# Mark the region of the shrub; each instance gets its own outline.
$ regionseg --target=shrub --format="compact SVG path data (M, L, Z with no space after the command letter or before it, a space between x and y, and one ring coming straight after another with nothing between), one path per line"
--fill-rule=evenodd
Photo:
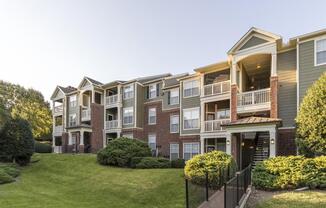
M105 165L109 165L123 167L130 167L131 163L131 159L135 157L144 157L151 156L151 152L149 146L148 148L148 144L134 139L124 138L118 138L113 140L112 140L108 143L107 147L101 150L97 153L97 160L100 164Z
M0 160L7 162L11 162L14 160L21 165L25 165L29 162L32 155L34 151L34 142L31 129L28 122L26 120L18 119L10 119L5 123L1 132L0 133Z
M52 151L52 146L50 144L46 143L35 142L35 152L38 153L51 153Z
M324 73L308 90L305 96L302 101L296 120L297 124L297 142L300 153L308 157L322 155L326 155L326 86L326 73Z
M136 165L141 162L141 160L145 157L133 157L131 160L130 167L132 168L136 168Z
M213 151L208 153L197 155L188 161L187 162L185 168L185 176L189 179L194 183L199 184L204 184L205 182L206 172L210 173L209 174L209 183L218 185L220 182L220 174L224 175L223 180L227 180L227 174L230 177L234 176L236 169L236 164L234 159L229 155L223 152L219 151Z
M19 175L19 171L16 166L17 165L11 164L0 164L0 184L9 183L14 181L16 179L13 179Z
M284 157L280 156L280 157L271 158L263 161L257 165L253 171L253 185L258 188L268 190L288 189L292 189L305 186L309 186L313 188L318 187L322 187L326 186L326 158L325 156L312 159L301 156L294 156Z
M135 167L141 169L159 168L170 168L171 166L170 160L162 157L143 157L136 165Z
M172 160L171 163L171 167L174 168L184 168L185 166L185 160L183 159L174 159L176 160Z
M14 181L14 178L8 174L3 170L0 169L0 184L9 183Z

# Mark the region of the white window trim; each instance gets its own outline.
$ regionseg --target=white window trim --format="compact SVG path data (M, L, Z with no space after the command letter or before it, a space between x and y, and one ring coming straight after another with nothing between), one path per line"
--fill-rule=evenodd
M148 99L153 99L157 97L157 87L156 89L157 83L153 83L153 84L148 85L148 91L149 95L148 94ZM155 93L153 97L150 96L151 94L150 87L154 87L152 88L155 89Z
M326 62L317 64L317 42L321 40L326 40L326 36L324 36L314 39L314 65L315 67L323 65L326 65Z
M196 97L200 95L200 89L201 91L200 86L200 81L197 77L196 79L194 79L183 81L182 92L183 92L182 95L183 93L183 98L187 98ZM184 85L185 87L185 83L189 82L193 82L194 81L198 81L198 94L189 96L185 96L184 92L185 90Z
M148 137L148 146L151 148L150 145L150 140L149 139L150 137L155 138L155 143L152 144L155 144L155 152L157 148L156 149L157 143L157 138L156 134L149 134ZM151 149L152 150L150 151L154 151L154 149Z
M180 147L179 143L170 143L169 147L170 149L170 160L172 160L171 154L172 154L171 148L172 150L171 145L178 145L178 154L177 152L178 156L177 158L180 158ZM175 152L174 154L176 154Z
M125 85L122 90L122 94L123 100L133 99L135 96L135 87L133 83L130 84L126 85ZM125 96L125 87L131 87L133 89L132 92L133 96L126 98L125 98L124 94Z
M127 108L123 108L123 110L122 115L123 113L122 117L123 121L123 125L132 125L134 122L134 111L133 107L125 107ZM132 118L132 122L130 123L125 123L124 118L125 113L123 112L126 110L130 110L128 109L132 109L132 115L133 113Z
M185 159L184 155L185 157L185 145L187 144L191 144L192 145L197 144L198 146L198 154L200 154L200 143L198 142L184 142L183 145L183 159ZM190 160L193 156L193 152L190 154L192 154Z
M69 96L69 107L73 108L77 107L77 95L73 95ZM71 101L72 96L73 97L75 97L75 100L73 101ZM72 105L73 102L74 105Z
M148 111L148 125L156 125L157 121L157 111L155 107L151 108L149 108ZM153 109L155 110L155 122L154 123L150 123L150 116L151 118L150 114L150 110Z
M133 134L131 133L127 133L129 134L123 134L122 137L131 139L135 139L133 137Z
M183 125L182 129L186 131L189 130L195 130L200 129L201 124L200 119L201 115L200 114L200 108L198 107L194 107L196 108L189 108L183 109L182 114L182 119ZM186 110L197 110L199 111L198 126L197 128L193 128L185 129L184 120L185 122L184 115L184 111L188 111Z
M180 116L178 115L170 115L170 133L179 133L180 125ZM173 117L178 117L178 128L176 132L173 132L171 126L172 126L171 119Z
M179 105L180 103L180 92L179 88L173 88L175 89L171 89L169 90L170 94L170 98L167 99L170 99L170 104L168 105ZM178 97L177 95L178 99L178 102L176 103L171 103L171 101L172 95L171 97L172 91L177 91L178 93Z

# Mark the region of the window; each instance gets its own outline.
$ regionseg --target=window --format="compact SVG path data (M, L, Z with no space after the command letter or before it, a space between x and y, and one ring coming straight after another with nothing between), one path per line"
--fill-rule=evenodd
M148 113L148 124L156 124L156 108L149 108Z
M193 108L191 109L184 109L183 112L183 125L184 123L183 129L187 130L192 129L198 129L199 127L199 108Z
M190 159L194 156L198 154L199 154L199 143L184 143L184 153L183 157L186 161Z
M170 105L174 105L179 104L179 89L173 89L169 91L168 98L168 104Z
M216 119L226 119L230 118L230 110L228 109L222 109L224 110L220 110L216 112Z
M189 97L198 96L199 94L199 81L197 80L193 80L189 81L185 81L183 85L183 96L185 97Z
M148 90L148 94L149 92L148 97L150 99L158 97L157 96L157 84L153 84L149 85Z
M126 99L130 99L134 97L134 88L132 84L130 85L124 86L123 91L123 98Z
M77 96L75 95L73 95L69 97L69 107L76 107L77 105Z
M133 107L127 107L129 108L124 108L123 111L123 124L125 125L129 124L133 124Z
M57 116L59 117L55 117L55 126L62 126L63 125L63 121L62 116Z
M77 124L76 114L70 114L69 117L69 126L71 127L72 126L76 126Z
M179 131L179 115L171 115L170 118L170 133L178 133Z
M153 155L156 155L156 135L154 134L150 134L152 135L148 135L148 144L151 150Z
M318 65L326 64L326 39L321 39L323 40L316 40L315 43L315 63L316 67Z
M179 158L179 144L175 144L177 143L173 144L170 144L170 160L174 160Z
M72 132L70 139L70 145L75 145L76 143L77 138L76 134L73 134Z

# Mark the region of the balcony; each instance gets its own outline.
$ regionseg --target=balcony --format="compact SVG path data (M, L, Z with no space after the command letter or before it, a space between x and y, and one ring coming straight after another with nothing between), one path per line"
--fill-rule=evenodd
M116 107L120 102L121 104L121 96L117 94L115 95L107 96L106 99L106 107Z
M247 92L239 93L237 97L237 112L239 113L243 113L259 111L263 111L270 110L270 88L265 88L267 89L264 89L252 91Z
M55 106L53 110L55 116L56 115L61 115L63 112L63 105L58 105L60 106Z
M82 110L81 115L81 121L90 121L91 119L91 112L89 107L88 109L86 109Z
M205 132L215 132L222 131L224 130L222 126L220 125L223 124L230 122L230 119L219 119L217 120L212 120L204 121L205 128L204 129Z
M57 126L55 126L53 130L53 135L56 136L61 136L63 131L63 126L61 125Z
M230 92L230 80L225 81L221 82L205 85L204 86L202 94L205 98L205 96L222 95L228 95Z
M106 127L106 131L107 130L117 129L118 127L118 120L109 120L111 121L106 121L105 123Z

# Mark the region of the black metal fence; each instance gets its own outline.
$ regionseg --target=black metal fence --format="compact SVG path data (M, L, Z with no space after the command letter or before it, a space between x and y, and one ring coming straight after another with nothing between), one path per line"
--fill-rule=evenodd
M224 208L234 208L239 205L239 202L246 192L248 187L251 183L251 165L249 165L249 166L236 174L236 176L231 179L224 184Z
M190 180L186 178L185 180L186 196L186 208L196 208L205 201L208 201L211 196L217 191L220 190L229 179L234 176L234 171L230 169L230 167L229 167L225 169L219 168L221 169L213 170L206 172L204 181L198 183L194 183L190 181Z

